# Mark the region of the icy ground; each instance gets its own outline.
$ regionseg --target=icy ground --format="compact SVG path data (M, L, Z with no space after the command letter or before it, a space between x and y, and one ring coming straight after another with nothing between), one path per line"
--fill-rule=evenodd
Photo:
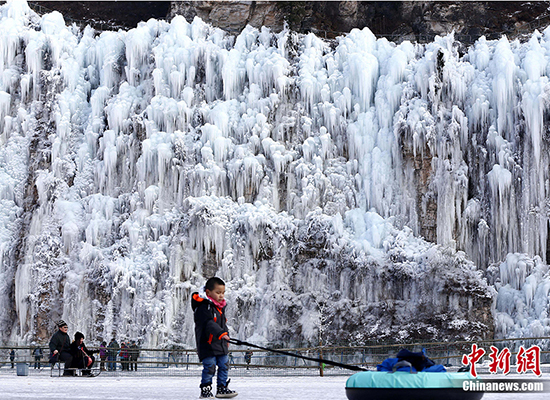
M2 400L14 399L21 400L29 399L54 400L90 399L119 400L132 399L171 400L198 399L199 377L117 377L101 376L94 378L51 378L47 376L18 376L14 375L0 375L0 392ZM237 399L256 400L277 399L300 400L323 399L346 400L345 385L347 377L343 376L331 377L283 377L270 376L260 377L233 378L232 388L240 393ZM540 394L501 394L489 393L484 395L483 400L531 400L548 399L548 393Z

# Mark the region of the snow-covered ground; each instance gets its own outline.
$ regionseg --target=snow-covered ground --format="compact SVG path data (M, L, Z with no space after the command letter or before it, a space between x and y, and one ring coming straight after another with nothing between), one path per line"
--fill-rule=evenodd
M102 375L95 378L54 378L39 375L20 376L1 374L0 379L0 392L2 400L14 399L21 400L29 399L54 400L90 399L143 400L171 400L198 399L200 377L161 377L139 376L134 377L122 376L115 377ZM238 399L257 400L275 399L302 400L319 399L346 400L345 390L346 376L332 376L326 377L310 376L288 377L269 376L265 377L235 377L230 387L239 392ZM548 399L549 394L528 394L520 393L504 394L486 393L483 400L537 400Z

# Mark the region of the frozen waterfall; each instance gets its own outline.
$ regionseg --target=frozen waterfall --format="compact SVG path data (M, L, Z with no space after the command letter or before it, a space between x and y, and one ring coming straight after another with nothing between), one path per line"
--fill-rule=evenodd
M62 318L92 341L115 336L153 346L165 343L194 344L190 294L215 273L227 282L230 333L240 339L280 343L317 342L323 315L330 314L331 325L323 329L325 343L359 343L369 338L448 339L519 335L550 335L548 258L549 184L550 30L534 33L528 42L480 39L464 53L450 34L425 45L377 39L366 27L329 42L315 36L248 27L235 38L196 19L190 23L179 15L170 22L150 20L129 31L99 32L67 25L59 12L38 16L22 1L9 1L0 8L0 341L21 342L49 338L55 318Z

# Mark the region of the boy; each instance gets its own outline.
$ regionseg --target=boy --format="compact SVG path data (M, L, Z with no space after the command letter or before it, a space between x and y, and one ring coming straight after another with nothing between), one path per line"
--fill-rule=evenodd
M200 386L201 390L200 398L213 398L212 389L212 380L218 366L216 398L229 398L237 396L237 392L228 389L228 353L229 337L225 314L225 283L220 278L214 277L207 281L204 288L192 294L192 308L194 313L195 329L198 356L203 365L202 377Z

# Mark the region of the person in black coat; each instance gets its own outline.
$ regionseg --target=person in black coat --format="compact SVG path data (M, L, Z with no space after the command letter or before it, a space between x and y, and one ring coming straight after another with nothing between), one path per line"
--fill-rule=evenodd
M86 345L84 343L84 335L80 332L76 332L74 336L74 340L70 346L71 354L73 358L72 367L75 368L83 369L82 375L89 375L92 367L95 361L95 357L93 355L94 352L87 349Z
M43 352L41 347L37 346L38 347L35 347L32 353L34 357L35 361L34 366L35 369L40 369L41 367L41 360L43 356Z
M119 345L115 338L113 338L110 342L107 347L107 357L108 363L107 361L108 370L111 371L116 371L116 361L119 350Z
M137 371L137 361L139 357L139 348L134 339L129 346L130 352L130 370L133 371Z
M202 377L200 386L201 390L200 398L212 398L212 380L218 366L217 381L217 392L216 397L234 397L238 393L228 389L229 345L229 337L225 309L226 305L225 294L225 283L220 278L214 277L207 281L203 290L192 294L192 308L194 313L195 331L198 355L203 365Z
M14 362L16 353L14 349L11 349L10 354L9 352L10 357L11 367L13 370L14 366Z
M73 358L70 352L70 339L68 333L67 335L68 328L67 324L62 320L61 320L56 323L58 330L52 337L49 342L50 356L50 363L61 362L61 361L65 362L65 366L64 375L72 375L71 371L67 370L72 367L71 366Z

